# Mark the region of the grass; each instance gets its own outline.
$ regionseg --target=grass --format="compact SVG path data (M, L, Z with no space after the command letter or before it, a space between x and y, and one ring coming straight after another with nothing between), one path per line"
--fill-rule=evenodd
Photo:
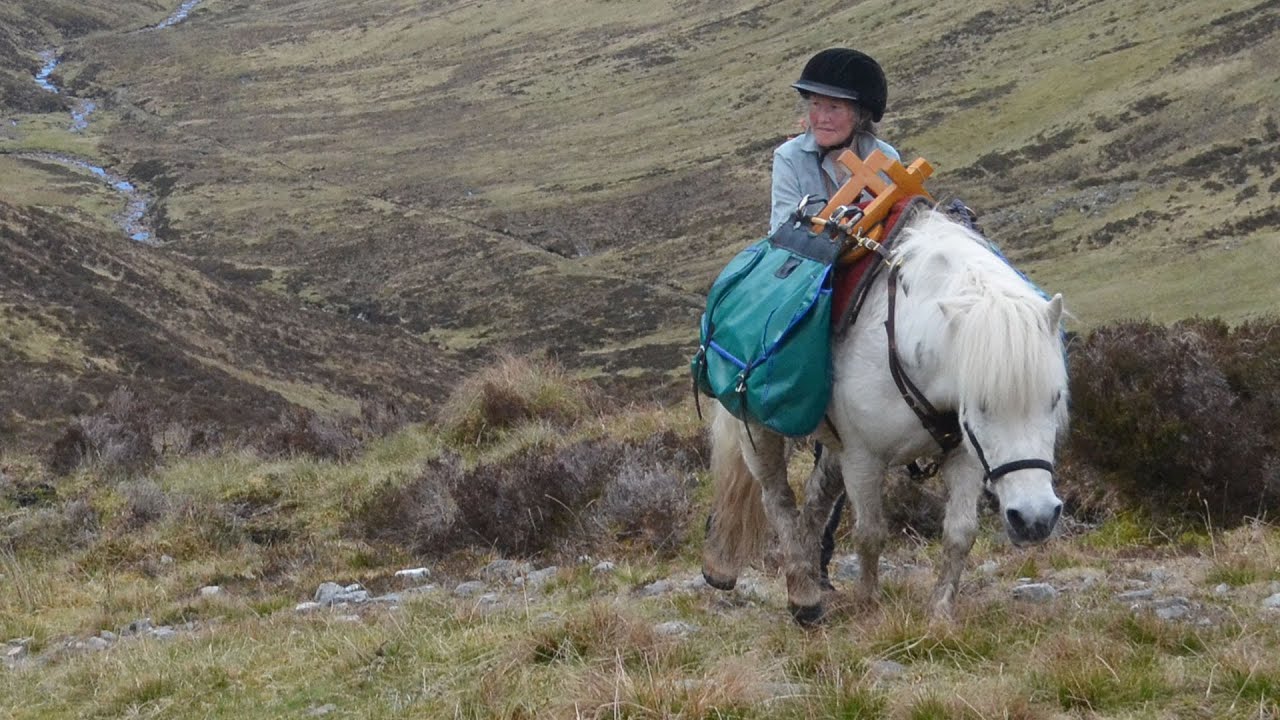
M0 688L16 718L188 714L248 718L301 714L332 704L340 716L560 717L564 716L805 717L1053 717L1062 712L1106 717L1176 714L1191 706L1216 715L1276 704L1274 655L1280 636L1266 614L1241 600L1196 596L1197 602L1224 604L1230 614L1206 625L1160 621L1109 599L1118 575L1090 593L1067 592L1046 606L1015 602L1007 595L1013 578L966 579L954 625L936 625L925 618L929 573L887 578L890 590L877 607L849 609L818 630L804 631L787 620L783 597L727 604L710 589L644 599L633 591L658 578L696 574L696 558L684 556L663 564L620 547L609 553L619 566L611 575L592 574L591 563L567 562L542 594L498 589L507 600L490 611L444 592L419 596L397 609L331 610L302 615L292 610L322 580L359 581L379 591L394 588L391 572L423 561L393 548L368 553L344 536L342 507L362 487L406 471L444 446L436 433L418 426L387 438L351 463L258 459L250 455L185 460L152 475L159 488L195 508L206 502L259 503L279 520L294 515L298 531L276 544L187 542L194 517L162 519L124 534L106 532L54 558L37 551L0 554L0 574L20 580L0 598L0 626L7 637L28 637L41 663L0 674ZM1217 556L1181 555L1177 545L1155 546L1153 562L1260 568L1280 541L1276 529L1257 524L1216 538ZM63 648L78 638L120 628L143 616L166 624L194 623L172 640L126 636L101 653ZM1124 560L1126 548L1093 541L1089 533L1055 542L1053 550L1101 567ZM1043 561L990 543L988 527L974 565L992 557L1024 574ZM433 562L433 581L446 587L486 561L466 554ZM100 494L101 528L122 527L128 508L108 488L79 487ZM928 543L893 550L895 564L931 563L937 549ZM675 618L696 627L688 636L661 636L654 627ZM874 667L885 660L906 666L901 677L879 676ZM223 585L226 595L201 598L196 591L205 584ZM154 560L165 550L175 559L170 565ZM1053 569L1033 572L1059 584Z

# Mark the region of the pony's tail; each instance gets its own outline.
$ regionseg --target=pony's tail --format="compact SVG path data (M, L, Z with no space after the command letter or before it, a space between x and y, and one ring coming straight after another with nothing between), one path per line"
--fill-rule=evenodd
M744 459L740 422L722 407L717 405L711 427L711 468L713 487L712 511L709 517L704 553L703 573L709 584L725 590L733 586L740 570L748 562L761 555L767 541L768 520L765 514L760 485L751 473Z

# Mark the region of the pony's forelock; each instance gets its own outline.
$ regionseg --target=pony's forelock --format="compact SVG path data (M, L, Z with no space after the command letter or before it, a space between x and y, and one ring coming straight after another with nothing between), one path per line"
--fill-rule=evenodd
M904 283L933 289L939 304L951 309L946 356L957 368L961 386L957 387L961 407L983 407L1025 414L1040 406L1047 411L1055 394L1066 396L1066 371L1060 334L1047 326L1047 301L1015 270L992 251L984 238L934 211L908 227L902 246ZM1065 417L1065 397L1060 398L1061 417Z

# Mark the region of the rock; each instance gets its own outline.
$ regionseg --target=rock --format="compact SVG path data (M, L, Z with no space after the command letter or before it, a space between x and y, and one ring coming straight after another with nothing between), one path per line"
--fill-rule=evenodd
M526 576L516 578L514 582L519 586L526 586L530 588L539 588L551 579L555 577L559 570L557 566L549 566L549 567L531 572Z
M1124 602L1135 602L1153 599L1155 592L1153 589L1147 588L1118 593L1115 597L1118 600Z
M453 594L458 597L469 597L477 595L483 592L486 587L486 583L479 581L469 581L458 584L454 589Z
M295 606L295 612L304 613L312 612L318 610L322 607L320 603L311 601L299 603L299 604Z
M682 583L682 588L687 591L692 592L698 592L706 589L710 586L706 582L704 577L699 573L698 575Z
M999 571L999 564L993 560L987 560L977 568L977 572L982 575L988 577L994 576Z
M351 614L344 614L342 615L337 615L333 618L336 622L353 623L359 623L363 620L359 615Z
M740 578L734 589L737 594L747 599L759 602L766 601L768 596L768 587L762 580L755 578Z
M1280 609L1280 593L1276 593L1263 600L1261 604L1263 608L1276 609Z
M1155 614L1159 619L1167 621L1181 619L1190 615L1192 608L1190 602L1185 598L1172 598L1155 605Z
M493 606L498 604L502 597L497 593L490 592L482 595L477 599L477 604L483 606Z
M223 589L219 586L204 586L199 591L199 595L203 597L209 597L223 594Z
M338 709L336 705L330 703L321 706L313 707L306 711L305 715L309 717L321 717L336 711Z
M421 582L429 579L431 574L429 569L425 567L407 569L396 571L394 574L395 577L409 582Z
M114 633L110 631L104 630L99 633L99 637L108 642L114 642L118 640L118 636Z
M639 591L640 597L653 597L669 593L673 588L672 583L667 580L658 580L646 586Z
M1047 602L1055 598L1059 594L1058 590L1048 583L1030 583L1017 586L1012 589L1012 594L1015 599L1038 603Z
M100 637L95 636L89 638L83 643L86 649L90 651L100 651L108 649L111 645L108 641Z
M395 605L402 603L402 593L393 592L372 598L372 602L377 603Z
M527 574L532 570L532 566L526 562L519 562L507 559L499 559L490 563L480 571L480 576L490 581L501 582L513 582L516 578Z
M1231 590L1231 586L1226 583L1220 583L1219 585L1215 586L1213 590L1214 594L1220 596L1229 594Z
M162 554L159 559L159 563L162 565L171 565L175 563L175 559L167 554Z
M368 602L371 596L359 583L353 583L346 586L341 586L336 583L326 582L318 587L313 600L323 606L334 606L344 604L358 604Z
M873 661L868 664L867 674L874 679L879 680L891 680L899 677L906 673L907 668L903 665L895 661L882 659Z
M850 581L857 580L861 575L861 571L860 564L857 558L852 556L846 556L834 560L829 575L832 580L845 581Z
M654 632L659 635L664 636L685 636L694 632L699 628L697 626L683 621L676 620L664 622L654 626Z
M25 645L11 645L6 648L4 655L6 660L13 661L19 660L25 658L29 652Z
M148 617L133 621L126 626L123 633L127 635L136 635L153 629L152 619Z
M602 561L591 568L591 574L606 574L614 572L616 567L614 563L610 561Z
M313 597L314 601L322 605L329 605L333 604L333 599L344 592L344 588L336 583L330 582L325 582L318 587Z
M148 635L157 639L164 640L172 639L178 636L178 632L172 628L167 626L161 626L150 629Z
M1151 582L1155 584L1163 584L1169 581L1174 576L1168 570L1162 567L1157 567L1150 570L1148 574L1148 577Z

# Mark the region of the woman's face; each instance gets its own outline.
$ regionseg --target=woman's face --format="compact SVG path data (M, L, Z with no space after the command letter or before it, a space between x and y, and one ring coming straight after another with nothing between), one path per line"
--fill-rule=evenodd
M808 98L808 123L819 145L824 149L834 147L845 143L853 132L857 113L854 105L851 101L817 94L810 94Z

